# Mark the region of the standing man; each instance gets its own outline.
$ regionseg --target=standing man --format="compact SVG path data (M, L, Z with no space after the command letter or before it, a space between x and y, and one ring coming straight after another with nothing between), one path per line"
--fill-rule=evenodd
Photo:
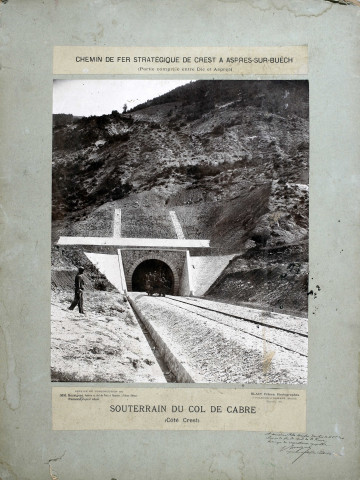
M78 272L75 278L75 296L73 301L69 308L69 310L73 310L78 304L79 312L84 315L83 304L83 298L84 282L85 284L83 277L84 268L79 266L78 271Z

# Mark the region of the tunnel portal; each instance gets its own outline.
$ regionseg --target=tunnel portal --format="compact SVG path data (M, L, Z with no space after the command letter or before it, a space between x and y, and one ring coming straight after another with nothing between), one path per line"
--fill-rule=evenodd
M137 266L133 274L132 279L132 291L146 291L146 279L149 274L154 274L162 276L166 279L167 290L168 294L173 295L174 293L174 276L172 271L170 267L164 262L160 260L154 259L150 259L144 261Z

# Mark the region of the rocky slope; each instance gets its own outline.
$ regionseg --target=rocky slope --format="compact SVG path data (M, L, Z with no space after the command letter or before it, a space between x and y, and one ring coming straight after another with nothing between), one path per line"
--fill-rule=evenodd
M54 117L53 154L53 241L60 235L112 235L113 208L122 208L123 234L127 236L175 237L168 215L169 208L176 212L187 238L210 238L214 254L238 253L236 258L208 293L212 296L233 301L254 302L278 308L306 311L308 240L308 84L303 81L197 81L176 89L123 114L117 112L99 117L78 118ZM79 249L53 247L53 264L58 268L68 268L80 262L85 262Z

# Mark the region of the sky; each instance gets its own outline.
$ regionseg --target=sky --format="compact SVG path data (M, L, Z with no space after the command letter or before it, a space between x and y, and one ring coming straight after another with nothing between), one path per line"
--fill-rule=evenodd
M130 109L137 105L167 92L177 87L190 82L189 80L143 80L135 79L133 80L54 80L53 93L53 113L61 113L72 114L78 116L84 116L110 114L114 109L122 113L124 104Z

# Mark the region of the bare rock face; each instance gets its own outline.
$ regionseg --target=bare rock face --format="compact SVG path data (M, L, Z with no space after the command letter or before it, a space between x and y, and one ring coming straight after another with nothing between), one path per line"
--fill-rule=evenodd
M214 285L211 294L229 300L253 301L281 307L282 298L289 297L287 308L306 309L306 282L308 242L308 158L309 154L308 119L308 86L306 81L207 81L201 80L185 85L122 114L115 111L110 115L82 118L54 115L53 156L53 199L54 241L57 234L110 236L113 210L121 207L123 223L127 236L172 237L173 233L169 227L168 210L175 211L187 238L209 238L215 254L251 255L225 270L221 281ZM253 275L257 296L244 286L244 275L257 268L263 272L267 271L272 251L276 251L277 267L273 261L272 276L281 275L297 286L281 289L279 295L269 295L271 281L260 275ZM289 276L287 264L298 263L302 266L297 278ZM71 267L72 261L65 251L65 260ZM279 253L284 247L290 247L283 255ZM235 299L230 289L237 292Z

